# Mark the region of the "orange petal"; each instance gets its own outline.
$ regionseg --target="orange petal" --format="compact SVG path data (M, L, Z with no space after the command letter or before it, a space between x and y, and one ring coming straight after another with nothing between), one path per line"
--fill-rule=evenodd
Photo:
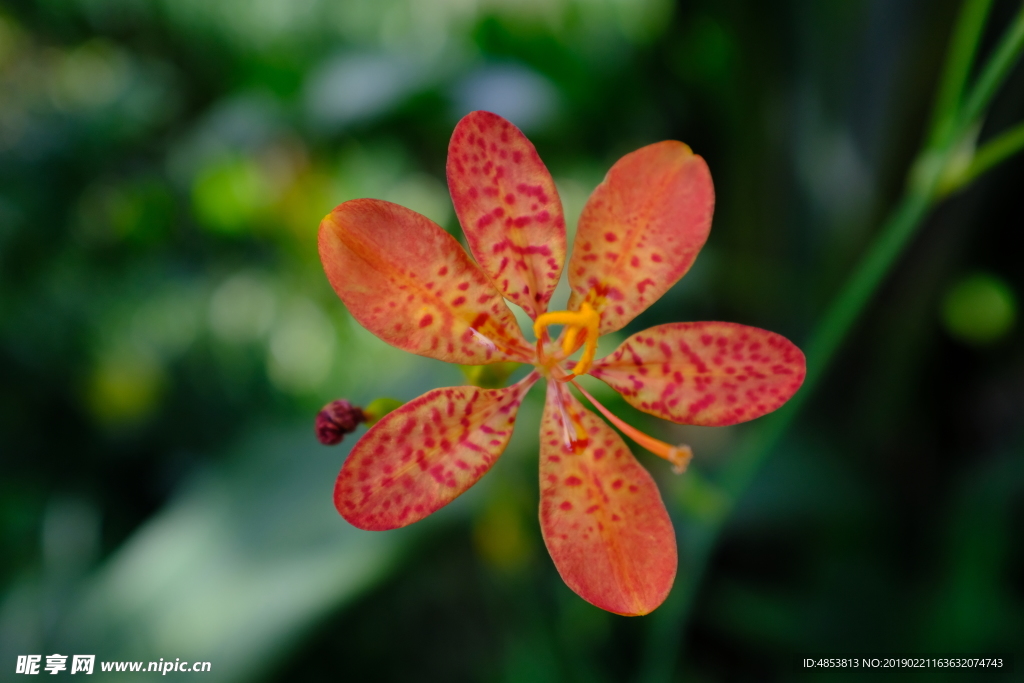
M544 312L560 276L566 253L565 227L561 203L554 182L531 142L511 123L498 115L476 110L464 117L456 127L449 145L447 168L448 182L454 205L473 255L504 296L520 306L533 318Z
M398 205L375 199L360 199L342 203L322 220L319 233L319 252L329 282L355 319L381 339L404 350L454 363L481 364L505 361L529 362L535 353L524 339L512 313L480 269L451 235L422 215Z
M672 525L653 479L637 461L615 431L581 405L561 383L549 381L546 405L541 428L540 476L541 480L540 520L546 546L565 583L580 596L597 607L623 615L648 614L665 600L671 588L677 568L677 549Z
M714 190L707 164L680 141L662 141L628 154L616 162L588 200L580 217L569 267L569 281L573 291L569 303L570 310L577 310L584 300L602 315L600 333L604 334L621 328L665 293L690 267L709 234L714 204Z
M659 325L635 334L622 343L615 352L593 364L590 373L608 383L636 408L677 423L710 426L725 426L753 419L779 408L800 388L806 373L804 354L785 337L763 329L725 322L691 322Z
M470 386L436 389L417 398L390 413L367 432L353 448L336 481L334 499L338 512L354 526L368 530L386 530L406 526L423 518L452 501L476 482L493 464L504 450L512 433L519 405L538 375L535 371L515 385L502 389L486 390Z

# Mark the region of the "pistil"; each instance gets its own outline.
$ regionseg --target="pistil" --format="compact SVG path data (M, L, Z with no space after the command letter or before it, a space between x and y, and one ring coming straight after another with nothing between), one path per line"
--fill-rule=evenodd
M682 474L686 469L693 455L692 450L688 445L673 446L648 435L640 431L621 420L599 402L576 382L571 382L601 413L621 431L641 446L658 456L670 462L673 466L673 471L677 474Z

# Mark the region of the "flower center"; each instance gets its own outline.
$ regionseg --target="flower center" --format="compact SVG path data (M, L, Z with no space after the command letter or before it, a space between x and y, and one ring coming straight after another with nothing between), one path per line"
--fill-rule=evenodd
M573 376L581 375L587 372L592 364L596 352L600 314L584 301L579 311L557 311L544 313L535 320L533 328L536 337L540 339L544 330L551 325L565 325L562 340L562 355L554 360L563 360L578 349L582 340L584 352L572 371Z

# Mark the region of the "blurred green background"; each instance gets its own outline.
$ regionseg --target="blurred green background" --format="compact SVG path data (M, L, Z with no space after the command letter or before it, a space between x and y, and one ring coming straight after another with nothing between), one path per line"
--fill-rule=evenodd
M591 190L618 156L659 139L683 139L708 161L717 187L717 209L711 238L688 276L618 337L664 321L718 319L765 327L802 343L874 233L920 144L958 4L953 0L158 0L0 0L0 680L12 679L17 654L92 653L100 660L207 660L212 681L628 681L640 672L653 618L625 619L593 609L563 585L545 551L537 523L536 427L543 393L531 392L510 450L476 488L430 519L403 530L377 534L354 530L332 508L333 481L354 438L333 449L315 442L312 420L323 403L342 396L361 404L384 394L407 400L433 387L464 383L457 368L393 350L353 323L323 277L314 242L319 219L342 200L373 196L404 204L460 234L443 178L448 137L461 115L482 108L507 116L530 136L557 181L570 227ZM676 643L677 681L855 680L851 675L798 669L798 658L822 653L984 654L1024 655L1024 347L1018 308L1024 289L1020 256L1022 160L1012 160L937 208L860 323L825 380L730 519ZM695 447L695 470L714 475L746 428L686 428L650 420L605 391L600 395L619 415L661 437ZM1024 70L1017 68L995 102L984 129L1000 130L1024 117ZM655 457L637 452L671 502L685 483ZM996 1L983 54L1020 4ZM929 672L929 680L976 680L978 673ZM678 536L687 535L687 517L672 503ZM684 552L680 575L694 568ZM1007 670L983 679L1013 680Z

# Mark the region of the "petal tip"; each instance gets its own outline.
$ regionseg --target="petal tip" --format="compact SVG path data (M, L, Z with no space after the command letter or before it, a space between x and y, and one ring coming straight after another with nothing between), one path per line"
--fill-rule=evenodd
M545 544L565 584L587 602L619 615L638 616L651 612L666 599L675 577L678 559L674 530L657 487L647 471L635 460L619 436L599 418L582 407L572 394L558 386L550 385L541 431L541 492L540 523ZM566 421L581 425L591 437L578 448L567 452L564 443Z

